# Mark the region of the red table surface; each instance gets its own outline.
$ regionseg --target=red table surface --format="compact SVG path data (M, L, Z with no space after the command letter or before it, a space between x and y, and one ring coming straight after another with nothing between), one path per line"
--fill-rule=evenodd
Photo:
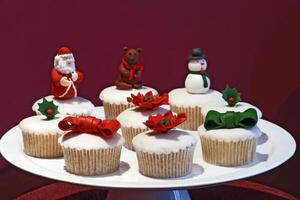
M300 27L300 2L291 0L284 1L260 0L206 1L197 0L193 1L91 1L87 2L75 1L2 1L0 3L0 67L2 71L0 80L1 98L0 136L25 117L32 115L31 106L36 99L49 94L50 84L49 72L53 66L53 59L59 47L65 44L71 48L76 58L77 67L85 73L86 79L79 87L79 95L89 99L96 105L101 105L98 95L102 89L112 84L117 77L117 69L121 59L123 46L142 47L141 59L145 65L143 80L145 84L156 88L161 92L167 92L174 88L183 87L187 72L187 59L193 47L201 47L208 60L208 72L212 81L212 87L221 91L227 84L237 88L242 94L242 100L255 104L262 109L264 118L280 125L289 130L298 142L300 129L297 124L300 117L300 81L299 77ZM253 177L251 181L274 187L296 196L300 196L298 181L300 157L298 149L295 156L285 164L267 173ZM11 194L20 195L23 188L34 188L34 184L30 187L30 180L34 179L45 184L52 182L29 174L23 177L24 185L13 187L14 177L24 173L9 164L0 157L0 176L6 176L9 169L13 171L6 183L10 188L0 187L0 195Z

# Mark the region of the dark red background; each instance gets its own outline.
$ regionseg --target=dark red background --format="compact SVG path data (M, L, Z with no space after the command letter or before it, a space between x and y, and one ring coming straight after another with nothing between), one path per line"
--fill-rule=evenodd
M227 83L241 90L243 100L256 104L263 110L264 118L277 123L290 131L299 142L300 129L297 124L300 117L300 82L298 73L300 53L300 1L253 0L215 1L142 1L138 0L118 1L10 1L0 0L0 61L1 75L0 82L1 100L0 136L26 116L32 115L31 106L36 99L49 94L49 74L57 49L62 45L67 45L72 49L76 57L77 66L85 72L86 79L79 89L80 95L92 100L96 105L101 105L98 95L103 88L112 84L117 76L117 67L120 61L123 46L141 47L145 69L143 76L145 84L156 88L162 93L177 87L182 87L187 73L187 59L193 47L201 47L208 57L209 71L214 89L222 90ZM292 159L282 166L270 172L251 178L252 180L276 187L300 197L298 180L300 157L297 153ZM0 168L13 167L1 159Z

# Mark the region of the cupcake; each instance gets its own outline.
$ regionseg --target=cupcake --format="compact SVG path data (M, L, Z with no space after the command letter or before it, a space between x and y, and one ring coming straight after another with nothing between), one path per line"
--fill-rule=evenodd
M21 129L23 138L24 150L25 154L36 157L41 158L51 158L62 157L62 151L60 146L58 143L58 138L65 132L58 128L58 123L64 116L58 114L57 107L53 102L48 102L45 98L42 103L38 104L38 109L41 115L33 116L23 119L19 124L19 128Z
M57 54L54 59L54 66L51 71L51 91L52 95L45 97L48 101L54 101L55 104L58 105L59 109L58 111L62 114L77 116L86 116L91 114L94 106L90 101L81 97L77 96L77 88L79 84L83 81L84 77L82 72L76 69L75 63L75 59L70 49L66 47L63 47L59 49ZM37 114L41 114L38 110L38 103L41 103L43 98L41 98L33 104L32 108Z
M205 119L205 123L204 126L200 126L198 130L201 139L203 159L209 163L224 166L238 166L248 164L254 159L256 151L256 142L261 133L260 129L256 125L258 119L262 117L262 113L257 107L245 102L240 102L241 100L240 93L234 88L227 86L222 92L224 101L212 106L213 105L208 105L203 108L202 113Z
M115 82L115 86L113 86L106 88L100 93L99 97L102 102L104 107L105 117L108 118L115 118L123 111L134 105L129 103L128 103L126 99L130 94L138 95L138 93L145 94L149 91L153 91L153 94L157 94L157 91L154 89L149 87L143 86L141 78L144 67L139 61L141 51L140 47L136 49L124 47L123 50L123 57L120 64L119 69L119 78Z
M208 75L205 71L207 67L206 57L199 48L195 48L197 49L193 49L192 54L189 58L188 67L189 73L185 81L185 88L179 88L172 90L169 94L169 102L171 110L176 113L183 112L187 114L187 120L178 127L189 130L196 130L203 122L203 117L201 111L203 107L208 104L213 104L217 103L222 100L221 93L210 88L211 83L210 79Z
M257 107L246 102L240 102L241 100L240 93L235 89L237 88L231 88L231 87L227 85L225 89L222 92L222 96L224 100L225 101L221 101L216 104L211 105L207 105L203 107L201 112L205 120L205 117L210 110L215 110L222 113L229 111L234 111L243 112L248 109L251 108L255 109L257 113L258 118L262 118L262 114L261 110Z
M258 120L257 111L253 108L249 108L243 112L235 111L229 111L221 113L217 111L213 110L209 111L206 116L204 125L200 126L198 130L200 137L202 150L202 154L204 161L215 165L224 166L239 166L247 164L253 161L255 157L256 151L256 146L257 138L261 136L261 131L256 125Z
M117 118L121 125L122 135L125 140L124 146L128 149L133 150L132 139L138 134L146 131L150 129L143 123L147 120L149 116L160 113L161 114L165 113L168 110L159 106L164 104L168 104L168 94L166 93L160 96L158 95L153 95L152 91L148 91L145 95L138 93L137 95L131 94L131 97L127 97L127 101L135 105L135 107L129 108L121 113Z
M123 142L123 138L116 132L120 128L120 124L116 119L107 120L103 120L90 116L73 117L69 116L60 121L58 125L60 129L68 132L59 138L59 142L62 148L65 164L65 170L73 174L88 176L102 175L114 172L119 169L121 151Z
M149 177L160 178L172 178L184 176L192 172L193 158L194 151L197 141L195 136L187 131L176 129L172 129L187 119L184 113L180 113L174 116L170 110L163 115L159 114L155 116L149 116L148 120L144 123L151 130L141 133L134 137L132 142L137 156L139 171L142 174Z

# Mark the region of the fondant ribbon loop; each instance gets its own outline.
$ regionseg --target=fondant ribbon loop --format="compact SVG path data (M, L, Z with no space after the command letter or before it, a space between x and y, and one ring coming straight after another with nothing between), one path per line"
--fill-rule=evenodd
M61 130L66 131L71 131L68 133L89 133L99 135L105 139L109 139L112 138L120 127L120 123L116 120L115 119L105 120L97 119L96 117L90 116L85 116L75 117L69 116L60 121L58 125Z
M133 80L134 76L134 74L138 71L142 71L143 69L143 65L139 64L136 64L132 66L123 58L122 61L123 66L128 70L129 70L129 80Z
M207 113L204 125L205 129L210 130L215 129L219 129L223 128L227 129L236 128L244 128L248 129L251 128L257 124L258 119L256 110L252 108L250 108L242 112L227 111L226 113L220 113L216 111L212 110Z

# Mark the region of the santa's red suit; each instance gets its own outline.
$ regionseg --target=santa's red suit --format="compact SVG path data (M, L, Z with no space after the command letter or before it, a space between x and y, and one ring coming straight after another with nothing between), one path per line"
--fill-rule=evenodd
M55 98L62 99L69 99L77 96L77 87L76 89L77 84L81 82L83 79L83 73L77 70L75 70L75 61L73 55L69 49L65 47L63 47L59 49L57 56L55 56L54 66L51 71L51 80L52 82L51 87L51 91ZM70 66L65 66L67 62L71 62Z
M51 77L52 83L51 88L52 94L56 97L54 98L65 99L69 99L74 97L78 95L77 94L76 84L80 83L83 79L83 73L77 70L75 73L77 73L78 77L76 81L73 81L72 78L72 74L63 74L58 71L54 68L53 68L51 72ZM67 79L72 81L70 85L66 87L61 85L61 79L64 77L68 78Z

